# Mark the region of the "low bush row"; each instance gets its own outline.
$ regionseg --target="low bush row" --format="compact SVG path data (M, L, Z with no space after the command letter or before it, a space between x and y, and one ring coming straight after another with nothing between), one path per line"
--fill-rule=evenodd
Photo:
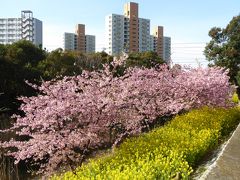
M142 135L138 137L133 137L128 139L117 148L114 149L114 152L91 160L87 163L78 168L73 172L68 172L60 176L56 176L52 177L53 180L62 179L113 179L170 179L174 178L179 179L188 179L196 166L207 153L217 146L220 140L234 129L240 120L240 110L236 108L228 109L219 108L217 109L211 109L206 107L201 109L192 111L183 115L177 116L170 122L164 126Z

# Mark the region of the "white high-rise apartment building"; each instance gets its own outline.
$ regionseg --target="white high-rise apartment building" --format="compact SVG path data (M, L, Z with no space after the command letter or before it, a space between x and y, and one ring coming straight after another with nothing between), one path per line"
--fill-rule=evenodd
M65 32L64 35L64 50L77 50L77 35L74 33L69 33Z
M139 24L138 22L139 26L139 52L151 51L150 50L151 47L150 42L150 20L148 19L139 18Z
M86 46L85 44L86 50L86 52L89 53L94 53L95 51L95 36L93 35L85 35L85 40Z
M123 33L128 31L126 30L125 32L124 21L125 23L124 16L115 14L110 14L112 15L107 16L105 20L106 24L105 25L108 30L106 35L107 39L106 38L107 46L107 53L113 55L114 53L114 55L118 54L122 52L126 45L124 43L128 37L127 34L125 34Z
M164 40L163 46L164 48L163 49L164 59L169 65L171 58L171 38L169 37L164 37L163 41Z
M17 41L21 39L21 18L4 18L6 19L1 18L0 21L0 44L10 44Z
M155 42L156 44L154 36L152 35L151 34L149 40L150 38L149 42L150 40L150 51L155 51L155 45L156 47Z
M23 39L31 41L33 44L38 45L36 46L42 45L42 21L39 20L33 17L33 13L30 11L22 11L21 14L21 18L0 18L0 44L11 44L19 40Z

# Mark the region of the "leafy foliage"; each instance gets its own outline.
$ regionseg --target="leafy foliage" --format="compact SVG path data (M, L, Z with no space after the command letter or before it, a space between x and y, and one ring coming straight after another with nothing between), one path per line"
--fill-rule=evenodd
M31 96L35 93L34 89L27 85L24 81L27 80L31 82L37 83L40 81L40 77L41 73L36 69L38 62L45 58L45 52L39 48L34 46L34 45L27 41L20 41L10 45L0 45L0 93L4 93L0 98L0 106L3 106L12 110L16 110L20 102L15 99L18 96Z
M160 58L156 52L149 51L151 52L132 53L130 53L129 56L126 61L126 67L136 67L134 66L150 68L164 63L164 61Z
M240 15L233 17L233 18L225 28L214 27L209 31L209 35L212 39L211 40L207 45L204 52L205 52L206 57L211 63L211 65L215 65L227 68L230 70L229 75L231 79L236 85L240 85L239 83L240 60ZM240 95L240 90L238 87L237 91L238 95Z
M146 52L133 52L128 55L125 53L124 53L120 56L126 56L126 60L125 60L124 64L121 65L116 68L116 75L118 76L122 76L128 67L129 68L133 67L146 68L151 68L159 66L165 63L164 62L161 58L160 58L156 52L148 51Z
M69 52L63 52L63 50L61 49L57 49L48 54L46 59L40 62L39 63L37 67L43 75L43 78L46 79L50 80L55 78L59 76L72 76L76 74L81 74L81 70L79 67L75 66L75 58L73 53Z
M38 47L37 47L29 41L25 40L21 40L17 42L16 42L11 45L7 45L6 48L7 51L6 52L5 56L7 60L14 63L15 64L19 64L19 65L27 67L27 66L36 67L38 63L39 62L45 58L45 54L44 50L43 50Z
M203 156L216 146L221 138L229 134L236 126L240 120L240 112L238 108L228 109L213 109L204 107L206 108L198 110L194 110L189 113L176 117L169 123L163 127L157 128L151 132L141 135L142 136L127 139L119 148L115 149L113 153L102 156L102 157L93 159L81 167L79 167L73 172L68 172L60 176L53 176L52 180L63 179L144 179L189 179L192 172Z
M25 117L17 116L16 122L12 128L6 131L14 130L20 136L30 136L26 141L13 140L0 144L5 148L10 147L14 147L18 150L8 154L15 158L17 163L21 160L28 160L33 161L41 166L40 172L47 171L53 171L63 164L67 163L72 164L83 161L85 155L94 150L112 145L117 145L125 138L132 135L136 135L149 128L150 125L156 122L157 117L174 114L194 108L197 108L205 105L226 107L231 105L230 99L233 89L229 83L227 73L220 68L211 68L205 69L201 68L188 70L170 69L166 66L148 69L142 68L134 68L128 69L122 77L114 76L114 68L111 72L109 66L105 66L104 70L90 72L85 70L81 75L72 77L64 77L62 80L50 81L45 82L37 89L42 93L36 97L20 97L23 102L20 109L25 112ZM114 59L112 66L115 67L119 66L126 59Z

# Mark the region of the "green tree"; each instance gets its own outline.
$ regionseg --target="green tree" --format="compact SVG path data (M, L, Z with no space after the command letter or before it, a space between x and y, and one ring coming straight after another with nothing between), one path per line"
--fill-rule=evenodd
M3 59L5 56L7 52L7 49L5 45L1 44L0 45L0 59Z
M14 64L18 64L22 66L27 66L36 67L39 62L46 58L46 52L40 48L36 46L29 41L25 40L21 40L14 43L11 45L6 45L7 51L5 55L5 58L10 61L14 63Z
M103 68L103 64L108 64L113 61L113 56L108 55L106 52L102 51L102 52L91 53L87 53L73 52L76 60L76 64L75 65L79 68L83 70L93 71L94 70L98 70Z
M14 111L17 109L20 102L16 100L16 97L22 95L26 96L30 96L35 94L35 90L26 84L25 81L26 80L36 84L40 82L41 72L37 68L37 64L41 61L46 58L46 52L40 48L34 45L28 41L22 40L17 42L10 45L0 45L0 93L3 93L0 99L0 106L6 107Z
M38 74L40 73L35 70L31 69L29 69L18 64L15 64L10 61L7 60L2 57L0 57L0 93L3 93L0 97L0 107L4 107L10 109L12 112L16 110L20 104L20 102L16 100L16 97L23 95L26 96L30 96L35 94L35 90L29 86L25 83L25 79L26 80L37 82L33 80L41 76Z
M128 56L126 59L124 64L116 67L114 75L118 76L122 76L127 68L132 67L140 67L151 68L159 65L164 63L164 61L160 58L156 52L151 51L148 51L144 52L135 52L128 54ZM118 56L123 56L121 55L120 55Z
M210 62L210 66L216 65L218 66L225 67L229 69L229 72L230 80L234 83L239 86L240 84L240 15L237 16L232 18L232 19L229 23L225 28L214 27L209 31L209 35L211 38L210 42L207 45L204 52L206 57ZM240 94L240 88L237 88L237 92L239 96Z
M134 66L150 68L160 64L163 64L164 62L157 54L157 53L152 51L148 51L146 52L130 53L128 58L127 59L126 63L126 67L134 67Z
M46 59L42 61L40 61L37 67L39 71L41 71L43 75L43 78L47 80L50 80L57 77L58 76L71 76L76 75L81 73L81 68L77 66L76 65L76 59L74 53L74 52L67 51L65 52L60 48L57 49L53 51L48 54Z

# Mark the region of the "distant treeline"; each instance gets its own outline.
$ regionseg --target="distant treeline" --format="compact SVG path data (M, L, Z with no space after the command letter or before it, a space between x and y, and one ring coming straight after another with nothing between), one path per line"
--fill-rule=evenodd
M39 84L43 81L50 80L56 78L60 78L64 76L72 76L80 74L84 70L92 71L101 69L103 64L113 62L113 57L104 52L100 52L88 54L80 53L76 51L64 51L60 48L50 52L34 45L28 41L22 40L10 45L0 45L0 107L2 111L8 111L10 113L16 112L16 111L20 104L20 102L16 100L16 97L24 95L25 96L31 96L37 93L33 88L26 84L26 80L34 84ZM150 68L158 64L162 64L163 62L155 52L144 52L142 53L131 53L128 58L124 67L119 67L119 73L121 74L125 68L132 66L142 66Z

